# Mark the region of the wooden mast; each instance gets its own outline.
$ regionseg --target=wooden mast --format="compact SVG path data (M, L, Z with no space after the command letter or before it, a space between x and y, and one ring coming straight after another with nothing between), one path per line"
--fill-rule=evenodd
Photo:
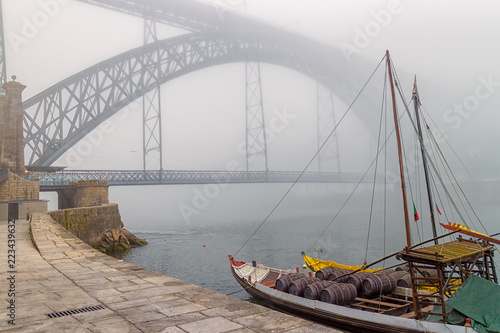
M398 150L400 172L402 192L406 234L407 242L406 252L411 248L411 242L410 227L407 202L406 191L402 153L402 149L399 125L399 120L397 112L395 95L394 84L391 65L391 61L389 51L386 51L387 63L392 98L394 119ZM413 262L409 261L408 262L411 279L413 302L415 316L417 320L422 320L422 315L418 298L418 292L415 283L416 276ZM444 322L446 322L446 318L444 314Z
M403 206L404 212L405 224L407 243L407 247L410 248L411 246L410 225L409 220L405 181L403 161L402 154L402 148L400 135L398 114L397 113L394 85L391 64L390 58L389 51L386 51L387 63L391 91L395 129L396 134L398 151L401 182L402 193L403 199Z
M421 149L423 166L424 166L424 172L426 184L430 214L432 230L435 244L438 245L436 225L434 215L433 201L431 189L428 169L427 158L425 151L425 147L424 145L421 125L418 107L419 105L419 99L416 82L416 78L415 76L413 95L414 105L416 120Z

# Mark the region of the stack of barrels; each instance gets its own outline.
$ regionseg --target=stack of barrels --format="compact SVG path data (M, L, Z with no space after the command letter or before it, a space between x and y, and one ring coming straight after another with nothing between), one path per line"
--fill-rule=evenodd
M394 290L396 286L405 286L409 280L409 273L405 271L384 270L376 273L367 273L363 272L352 274L352 271L329 266L317 271L314 277L299 273L293 273L285 275L276 280L276 289L283 292L313 300L318 300L329 303L339 305L348 305L352 303L358 295L365 297L372 297L389 294Z
M406 273L402 278L398 279L397 286L407 288L411 288L411 279L410 275L407 271L406 269L401 269L398 271ZM422 269L416 272L416 277L423 278L421 277L430 278L434 278L438 277L437 272L436 270ZM432 283L432 280L417 280L416 283L417 285L422 284L427 284Z
M368 273L369 275L363 280L362 285L363 292L366 296L371 297L381 295L386 295L391 293L395 289L397 285L399 280L403 279L410 274L406 272L398 272L391 270L385 270L379 272L376 274Z
M352 271L343 270L332 267L327 267L315 273L315 277L309 277L299 273L294 273L283 276L276 280L276 289L280 291L287 292L293 295L304 297L313 300L319 300L330 303L340 305L347 305L352 303L357 296L357 290L353 285L346 283L347 275Z

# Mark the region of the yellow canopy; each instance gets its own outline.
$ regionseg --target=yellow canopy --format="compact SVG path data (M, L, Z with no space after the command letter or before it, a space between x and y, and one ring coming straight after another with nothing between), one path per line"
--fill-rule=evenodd
M363 267L358 265L352 266L339 264L335 262L331 261L325 261L307 256L305 253L302 253L304 259L306 264L311 271L315 272L323 268L331 266L331 267L335 267L343 269L353 270L357 270ZM379 270L383 270L380 268L376 269L368 269L360 270L360 272L367 272L374 273Z

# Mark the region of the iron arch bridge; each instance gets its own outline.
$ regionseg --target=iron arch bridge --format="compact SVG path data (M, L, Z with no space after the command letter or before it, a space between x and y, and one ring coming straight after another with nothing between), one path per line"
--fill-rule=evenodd
M158 86L183 75L212 66L236 62L255 61L284 66L302 73L318 81L333 91L339 92L347 98L351 98L360 86L352 77L347 78L338 71L346 63L340 51L312 40L295 36L287 32L237 31L216 31L193 33L151 43L106 60L64 80L33 97L23 103L24 116L25 146L30 155L27 164L38 166L49 166L71 147L100 124L130 103Z

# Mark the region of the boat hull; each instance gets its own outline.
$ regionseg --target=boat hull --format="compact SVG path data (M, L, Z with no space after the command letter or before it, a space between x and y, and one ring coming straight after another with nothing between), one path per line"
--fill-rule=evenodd
M469 327L467 332L464 327L453 325L445 325L440 323L426 322L369 312L347 307L330 304L311 300L285 293L258 283L252 283L238 274L235 268L242 262L237 262L236 266L232 263L231 268L232 274L239 284L254 298L261 301L263 305L290 313L308 319L340 329L352 332L403 332L408 333L431 332L452 332L457 333L466 332L470 333L475 331Z

